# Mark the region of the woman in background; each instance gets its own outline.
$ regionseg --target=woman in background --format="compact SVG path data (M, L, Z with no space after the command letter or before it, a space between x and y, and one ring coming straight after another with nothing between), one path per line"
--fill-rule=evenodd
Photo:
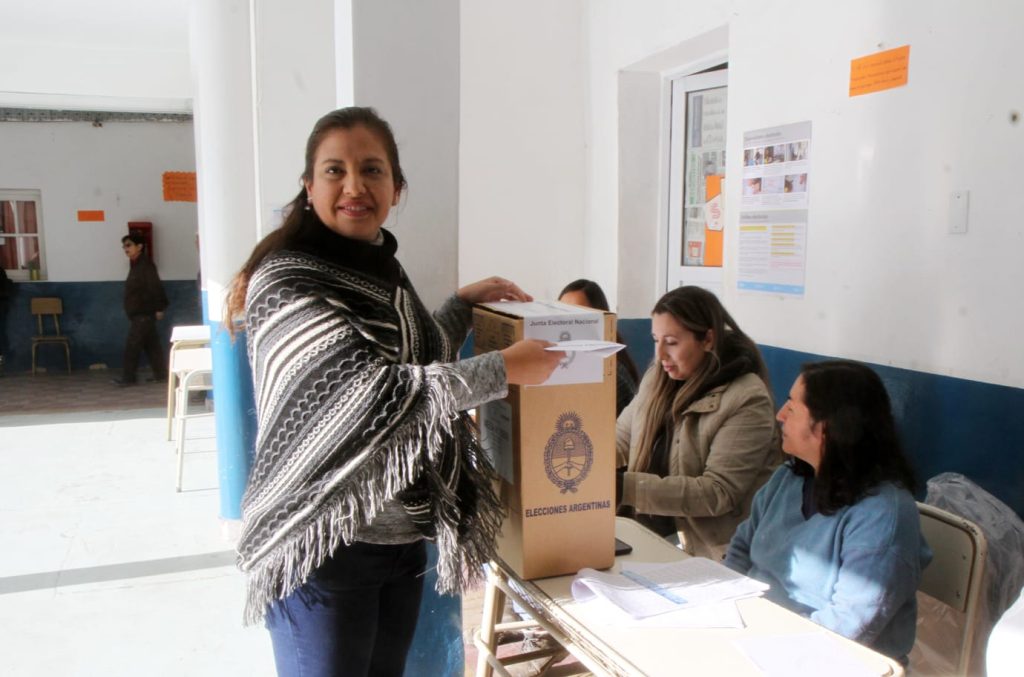
M635 396L640 377L636 366L625 347L617 353L616 374L616 415L618 416ZM609 311L609 305L602 289L597 283L586 279L578 279L566 285L559 295L559 301L567 303L605 311ZM616 342L626 345L620 333L616 329Z
M914 643L916 627L916 593L924 567L932 556L921 534L918 510L912 493L915 479L899 445L887 392L877 374L864 365L844 360L804 365L777 417L782 424L782 449L790 458L757 494L749 519L740 525L727 551L726 565L770 585L769 598L848 638L853 639L904 662Z
M778 461L772 399L767 384L766 367L754 342L745 335L714 294L699 287L685 286L670 291L659 300L652 311L652 333L655 344L655 359L643 378L637 396L621 414L617 424L617 449L620 472L617 490L622 514L631 515L663 536L677 537L687 553L721 560L737 525L747 516L754 493L767 480Z

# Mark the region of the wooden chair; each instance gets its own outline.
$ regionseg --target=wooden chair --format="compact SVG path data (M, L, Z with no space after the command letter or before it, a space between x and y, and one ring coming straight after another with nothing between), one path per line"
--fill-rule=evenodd
M56 297L33 297L30 303L31 313L36 316L37 324L37 334L31 338L31 352L32 374L36 374L37 369L36 362L38 346L47 344L63 345L65 353L68 373L72 372L71 368L69 338L61 333L60 324L60 317L63 311L61 299ZM55 333L45 333L43 315L50 315Z
M987 542L981 529L973 522L941 509L924 503L918 503L922 533L933 552L933 560L923 571L918 590L964 614L963 628L959 638L959 656L955 675L968 675L973 651L981 597L984 592L982 585L987 556Z

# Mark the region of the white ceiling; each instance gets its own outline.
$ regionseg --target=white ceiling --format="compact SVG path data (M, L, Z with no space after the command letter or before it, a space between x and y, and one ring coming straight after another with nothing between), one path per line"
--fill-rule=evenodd
M0 0L0 42L62 45L84 47L188 51L188 0Z

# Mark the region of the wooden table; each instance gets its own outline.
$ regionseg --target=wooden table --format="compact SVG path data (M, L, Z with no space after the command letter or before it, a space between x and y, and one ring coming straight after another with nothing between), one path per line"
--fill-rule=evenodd
M737 605L746 627L741 629L634 628L610 625L586 604L575 602L570 591L573 575L526 581L521 580L498 560L491 565L485 592L482 626L475 639L479 653L476 677L489 677L495 672L503 676L510 674L496 656L498 630L539 625L595 675L651 676L688 674L693 675L761 675L761 670L732 642L742 638L817 633L831 638L855 661L863 664L867 674L900 676L905 672L898 662L827 630L809 620L761 597L739 600ZM667 562L688 557L683 552L633 520L616 518L616 536L634 547L631 554L618 557L612 571L618 571L622 561L649 562ZM535 622L500 624L506 596L516 601L533 615ZM505 663L522 662L514 657L502 659Z

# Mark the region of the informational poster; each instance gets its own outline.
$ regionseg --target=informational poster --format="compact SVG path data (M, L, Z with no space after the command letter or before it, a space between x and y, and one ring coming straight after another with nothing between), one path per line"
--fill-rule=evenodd
M809 200L811 141L811 125L810 121L745 132L744 139L741 209L740 217L738 290L800 296L804 295L804 279Z
M802 296L804 292L804 280L807 225L807 210L774 210L759 212L742 212L739 224L739 249L738 290L750 291Z

